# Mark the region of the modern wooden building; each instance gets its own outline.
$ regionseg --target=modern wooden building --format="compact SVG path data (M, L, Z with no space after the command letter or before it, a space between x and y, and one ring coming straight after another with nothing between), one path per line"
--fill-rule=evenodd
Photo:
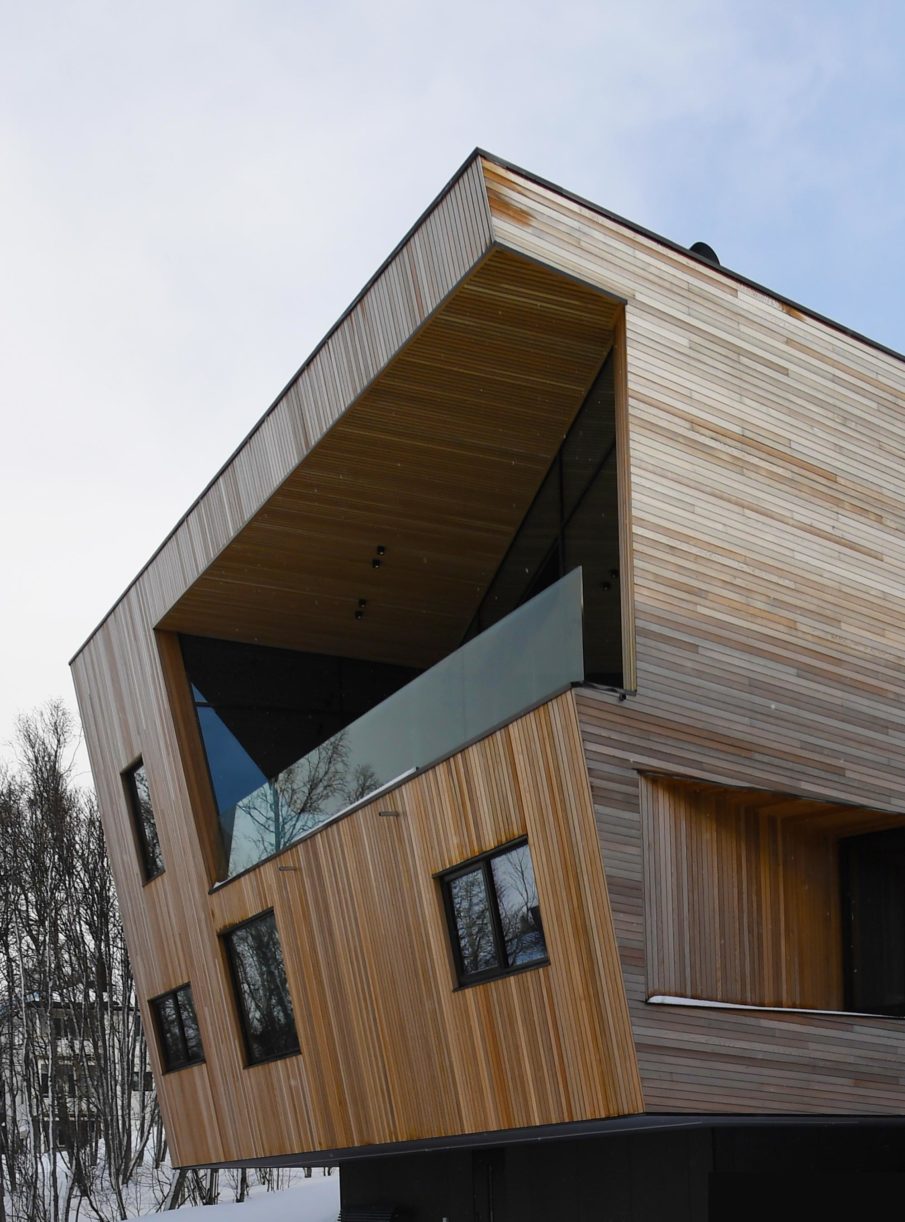
M455 175L158 550L73 660L75 682L172 1151L179 1165L342 1163L344 1215L382 1203L418 1220L738 1218L829 1192L837 1203L905 1169L905 575L905 364L903 358L684 249L480 151Z

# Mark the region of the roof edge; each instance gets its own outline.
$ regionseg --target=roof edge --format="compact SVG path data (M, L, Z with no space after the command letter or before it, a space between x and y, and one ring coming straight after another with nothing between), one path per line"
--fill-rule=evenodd
M70 669L110 617L116 610L246 446L276 409L316 357L359 304L434 210L451 191L476 160L487 155L475 148L418 217L358 292L346 308L317 343L305 359L198 494L70 658L68 664Z
M622 216L520 166L479 147L474 154L515 174L578 205L655 243L735 282L757 291L791 309L873 349L905 364L905 354L875 340L779 293L721 264L715 264L674 241Z
M731 280L756 291L799 313L904 364L905 355L722 265L715 265L678 243L657 233L477 145L421 213L263 412L170 530L70 658L68 664L71 668L82 653L226 471L275 410L325 345L346 320L424 222L477 160L483 160L501 167L604 218L660 246Z

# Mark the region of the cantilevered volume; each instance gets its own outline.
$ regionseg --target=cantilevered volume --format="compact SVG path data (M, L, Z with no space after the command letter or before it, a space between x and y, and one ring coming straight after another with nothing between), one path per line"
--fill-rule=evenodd
M180 1165L342 1163L344 1212L389 1201L420 1217L519 1219L623 1217L737 1218L744 1202L777 1216L782 1174L820 1208L821 1170L854 1175L863 1206L880 1171L899 1171L905 997L902 698L905 687L905 365L902 358L698 256L481 152L473 155L340 320L78 653L73 669L171 1147Z

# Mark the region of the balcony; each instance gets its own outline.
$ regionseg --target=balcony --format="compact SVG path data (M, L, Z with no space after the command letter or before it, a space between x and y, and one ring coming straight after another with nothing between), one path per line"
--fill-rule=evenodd
M576 568L283 769L225 807L221 804L219 818L226 878L233 877L395 785L400 780L443 759L584 679L582 569Z

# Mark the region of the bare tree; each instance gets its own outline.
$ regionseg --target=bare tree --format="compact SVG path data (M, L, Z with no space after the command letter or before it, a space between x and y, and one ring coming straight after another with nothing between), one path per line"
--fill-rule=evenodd
M542 956L545 952L538 900L531 858L526 844L494 858L492 862L492 875L507 961L511 965L527 962Z
M0 1116L0 1222L64 1222L76 1197L96 1218L127 1216L126 1188L159 1121L154 1093L146 1079L147 1055L94 799L73 785L69 760L73 739L73 722L62 704L52 704L18 722L15 767L0 774L0 1059L4 1068Z
M171 1171L155 1093L98 813L93 796L74 786L69 763L75 727L63 705L52 704L18 722L15 750L7 764L0 763L0 1222L109 1222L139 1212L212 1202L219 1193L218 1175ZM345 756L333 749L285 782L283 797L299 821L280 826L283 838L297 835L305 817L334 793ZM242 1201L249 1190L249 1176L244 1171L223 1185ZM260 1174L256 1180L274 1186L281 1176Z
M379 785L377 773L370 764L352 764L346 731L342 730L236 804L232 825L231 874L289 845L343 807L360 800Z
M496 965L496 953L493 930L483 869L474 869L455 878L451 885L453 907L462 963L466 972L477 972Z

